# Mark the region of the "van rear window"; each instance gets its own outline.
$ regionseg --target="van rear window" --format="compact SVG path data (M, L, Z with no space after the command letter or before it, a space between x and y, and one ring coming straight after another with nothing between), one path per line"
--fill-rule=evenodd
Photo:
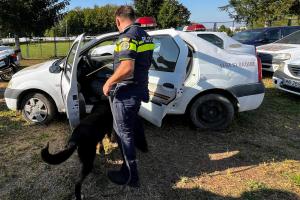
M300 31L298 31L294 33L290 35L289 35L286 37L276 42L276 43L289 44L300 44Z

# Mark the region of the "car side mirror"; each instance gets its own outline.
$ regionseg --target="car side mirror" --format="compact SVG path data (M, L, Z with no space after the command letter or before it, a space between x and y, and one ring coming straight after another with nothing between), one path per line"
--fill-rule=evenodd
M62 68L58 65L53 65L49 68L49 72L52 73L59 73L64 69Z

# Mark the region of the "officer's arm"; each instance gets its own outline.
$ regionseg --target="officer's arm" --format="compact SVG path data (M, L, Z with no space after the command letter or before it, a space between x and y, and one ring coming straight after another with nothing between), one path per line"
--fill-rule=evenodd
M110 86L112 86L124 80L132 75L134 71L134 67L135 61L133 60L125 60L121 61L120 65L111 77L107 80L107 84Z

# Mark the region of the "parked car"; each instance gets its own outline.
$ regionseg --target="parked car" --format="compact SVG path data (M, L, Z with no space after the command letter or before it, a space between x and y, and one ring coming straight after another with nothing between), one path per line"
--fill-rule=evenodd
M255 46L251 45L246 45L239 42L235 40L230 37L224 32L189 32L192 34L196 35L201 38L213 44L222 49L224 49L228 51L247 53L254 55L256 55L256 50Z
M19 61L17 56L17 52L13 49L7 46L0 46L0 78L4 81L9 81L12 77L12 76L18 69Z
M259 56L262 62L263 68L263 70L273 72L277 70L279 68L283 68L287 63L289 61L300 57L300 31L298 31L286 37L279 40L274 43L257 47L258 56Z
M181 114L188 113L192 121L196 127L207 129L222 129L227 127L233 119L235 113L256 109L261 105L264 97L264 87L261 81L261 65L259 65L257 57L253 55L226 51L192 34L171 29L147 32L154 38L155 47L152 65L149 71L149 80L150 102L142 104L140 111L141 116L155 125L160 127L166 114ZM118 33L103 34L82 46L84 35L79 36L74 42L67 57L63 59L50 61L26 68L14 75L5 92L5 101L10 110L21 110L25 119L34 123L47 123L53 118L56 112L67 113L71 127L76 127L80 121L80 116L89 108L102 99L107 101L102 92L102 87L108 76L113 73L113 51L111 47L118 37Z
M272 27L249 30L248 30L236 33L232 38L244 44L259 46L267 44L272 43L295 32L300 30L300 26L286 26L284 27Z
M297 59L290 61L285 65L281 68L276 71L275 72L273 76L273 82L276 87L277 88L284 91L295 94L300 95L300 59Z

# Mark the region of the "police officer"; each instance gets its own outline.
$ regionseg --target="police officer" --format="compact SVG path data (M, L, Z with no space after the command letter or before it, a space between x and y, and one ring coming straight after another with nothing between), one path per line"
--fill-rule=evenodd
M154 48L154 45L150 36L141 28L136 24L134 24L135 18L135 12L131 6L122 6L117 9L115 16L116 18L116 24L120 34L119 38L116 44L114 55L114 73L107 81L103 87L103 92L107 97L114 86L114 96L112 104L112 110L114 118L115 129L119 146L123 159L123 163L119 171L109 171L108 176L111 181L119 185L126 185L133 187L139 187L139 178L137 169L135 145L134 140L135 135L144 138L144 132L141 121L139 119L138 114L142 100L144 102L149 101L148 80L148 71L150 67Z

